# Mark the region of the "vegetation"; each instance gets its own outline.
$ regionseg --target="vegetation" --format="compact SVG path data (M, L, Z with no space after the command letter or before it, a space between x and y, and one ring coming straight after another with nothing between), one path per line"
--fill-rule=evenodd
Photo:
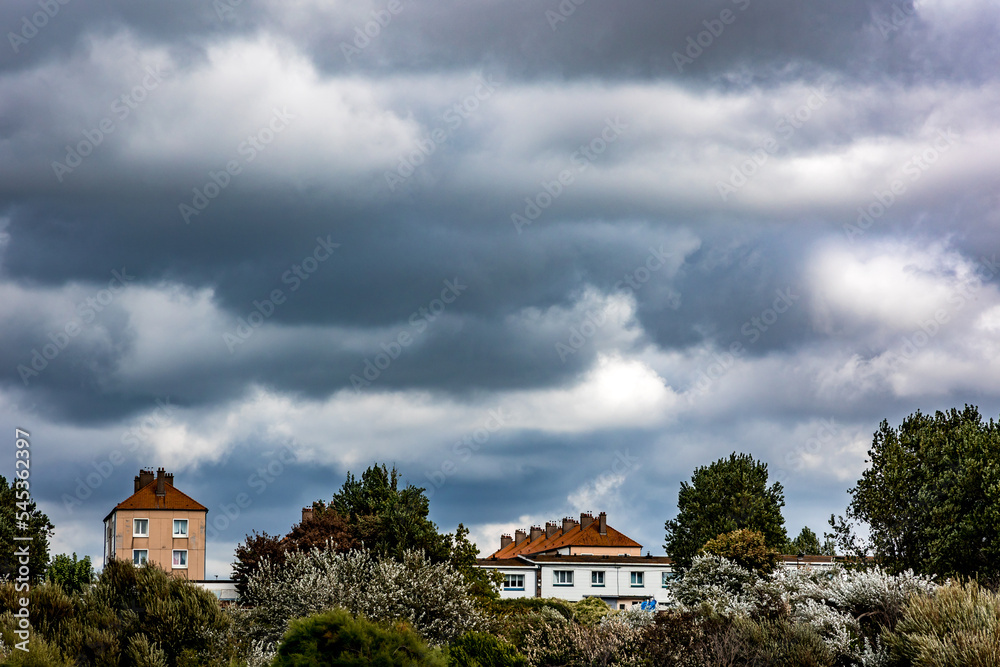
M782 549L788 541L781 512L784 502L783 489L780 483L768 484L767 464L754 460L751 455L733 453L730 457L696 469L690 483L682 482L678 498L678 515L665 523L666 537L665 550L680 570L690 567L693 559L707 541L738 529L747 529L763 534L766 546L776 549Z
M67 593L81 592L96 579L89 555L79 560L75 551L71 557L65 554L60 554L54 557L47 569L46 577L49 582L59 584Z
M841 550L860 557L871 554L880 565L896 573L909 569L942 577L975 577L996 582L1000 574L1000 431L995 421L984 422L974 405L959 411L937 412L933 417L917 411L895 429L883 420L868 452L869 466L850 493L852 498L845 517L830 519ZM870 540L860 540L855 534L859 525L868 528Z
M779 551L766 545L763 535L757 532L744 529L739 529L719 536L707 542L702 549L703 553L727 558L739 566L763 575L772 573L781 561L781 555Z
M44 579L49 559L49 541L54 527L47 516L38 509L34 500L29 497L27 480L15 479L10 485L6 478L0 475L0 577L11 579L18 577L19 557L14 554L19 547L28 546L28 576L33 583ZM31 541L14 541L15 535L32 537ZM20 521L26 525L22 528L17 528Z
M385 667L444 667L448 663L443 653L429 648L419 635L404 623L382 626L368 621L362 617L356 618L343 609L336 609L324 613L293 621L280 646L272 667L339 667L379 665Z

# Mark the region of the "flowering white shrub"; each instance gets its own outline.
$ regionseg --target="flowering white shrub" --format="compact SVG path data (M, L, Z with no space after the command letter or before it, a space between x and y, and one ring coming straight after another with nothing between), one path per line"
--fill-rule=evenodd
M280 640L291 620L336 607L344 608L354 615L362 615L373 621L405 620L430 643L442 644L480 625L480 619L462 575L446 563L433 564L417 552L406 552L402 562L387 558L379 558L364 550L339 553L329 550L314 549L308 552L292 552L280 568L267 563L247 582L251 595L261 603L248 612L250 631L258 638L273 646Z
M680 579L673 581L670 586L670 591L678 606L683 609L697 611L707 606L717 614L724 616L749 615L754 609L754 605L745 593L760 581L760 577L750 570L743 568L724 557L705 555L694 557L691 566Z

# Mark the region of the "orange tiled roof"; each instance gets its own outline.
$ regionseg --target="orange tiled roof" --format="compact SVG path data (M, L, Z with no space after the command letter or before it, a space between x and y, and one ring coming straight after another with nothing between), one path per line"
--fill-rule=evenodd
M156 496L156 489L157 483L155 480L142 488L127 499L116 505L115 510L177 510L208 511L208 508L194 500L170 484L165 484L165 496Z
M547 538L544 532L534 540L526 540L520 544L512 543L490 555L499 559L510 558L519 555L535 554L559 548L573 546L616 547L622 547L641 548L642 545L610 526L606 526L606 535L601 535L599 531L599 522L595 520L582 530L578 523L564 533L561 526L551 538Z

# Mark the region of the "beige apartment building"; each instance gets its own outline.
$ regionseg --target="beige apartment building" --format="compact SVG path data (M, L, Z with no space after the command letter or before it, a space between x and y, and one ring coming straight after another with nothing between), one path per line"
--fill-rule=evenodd
M174 475L159 467L154 478L153 470L141 470L134 480L134 493L115 507L104 520L105 530L105 564L111 558L130 561L137 566L147 562L155 564L174 576L195 581L204 580L206 561L206 520L208 509L179 490L174 485Z

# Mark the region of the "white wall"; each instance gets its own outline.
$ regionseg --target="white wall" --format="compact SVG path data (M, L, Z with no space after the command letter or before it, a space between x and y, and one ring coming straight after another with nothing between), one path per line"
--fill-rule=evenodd
M670 598L667 590L662 587L662 573L671 571L668 565L655 565L576 564L544 563L541 572L541 597L553 597L575 602L591 596L617 599L621 597L630 597L653 598L660 602L665 602ZM554 585L554 571L567 570L574 573L572 586ZM602 571L606 574L604 587L592 586L592 571ZM642 572L644 581L642 587L632 587L631 582L631 572Z
M506 599L530 597L535 597L536 587L536 571L532 568L496 568L502 574L513 574L524 575L525 585L523 591L513 590L504 590L501 585L500 594L501 599Z

